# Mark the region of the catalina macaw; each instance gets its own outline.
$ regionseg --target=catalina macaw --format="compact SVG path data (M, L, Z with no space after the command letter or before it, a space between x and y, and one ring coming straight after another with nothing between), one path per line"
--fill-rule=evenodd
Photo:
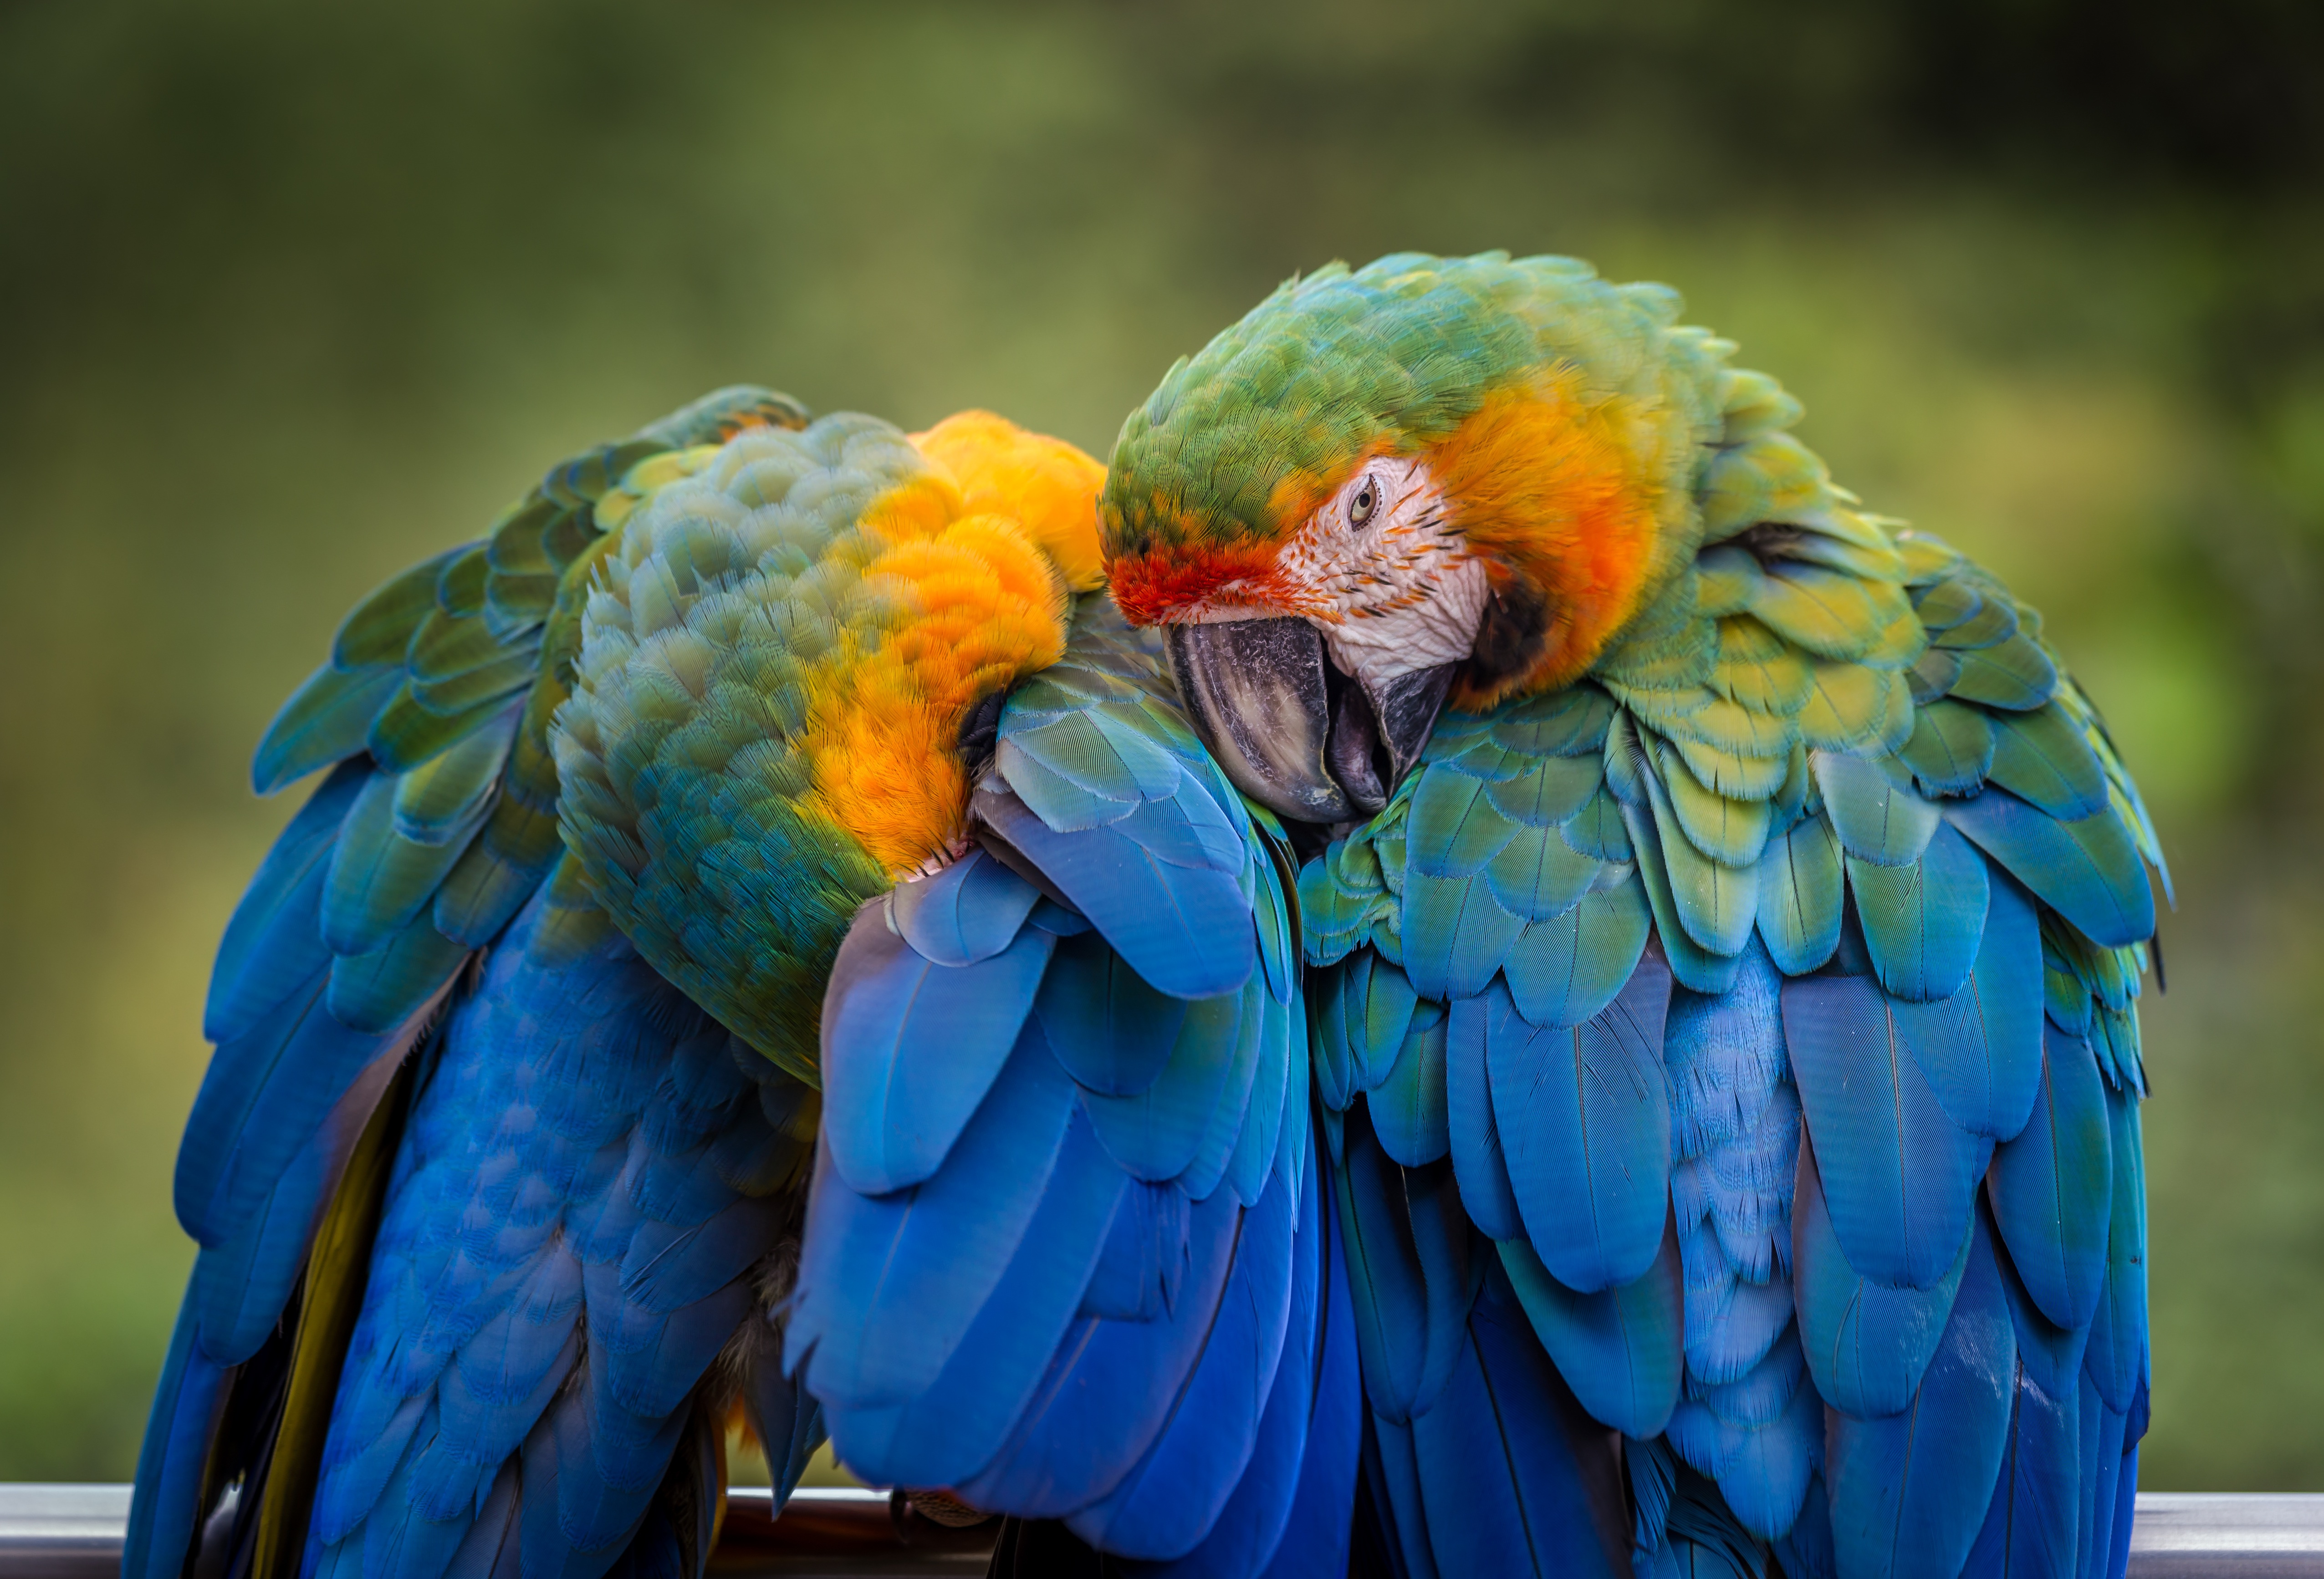
M1111 1551L1217 1572L1256 1569L1290 1528L1302 1552L1343 1552L1360 1459L1355 1346L1334 1212L1314 1156L1291 855L1271 813L1250 811L1209 761L1171 697L1157 638L1125 626L1102 592L1093 459L979 412L916 435L752 389L729 390L553 469L489 534L392 580L357 608L257 751L262 792L322 772L227 926L206 1011L214 1052L178 1161L178 1215L200 1244L141 1456L124 1579L697 1575L716 1539L729 1416L745 1414L786 1492L829 1425L847 1462L881 1482L957 1491L982 1509L1060 1518Z
M2090 701L2062 671L2032 610L1943 543L1866 512L1790 432L1802 407L1651 285L1609 285L1571 259L1400 255L1294 280L1168 375L1121 430L1102 505L1111 592L1130 620L1164 631L1179 693L1219 766L1310 849L1299 884L1314 1067L1349 1271L1365 1398L1363 1522L1395 1574L1915 1575L2121 1575L2148 1393L2137 997L2155 929L2146 864L2164 872L2152 825Z

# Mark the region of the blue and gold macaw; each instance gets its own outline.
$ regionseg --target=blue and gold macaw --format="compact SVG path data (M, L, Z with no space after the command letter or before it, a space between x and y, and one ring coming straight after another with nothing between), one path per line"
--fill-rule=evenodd
M1313 851L1299 881L1316 1092L1325 1115L1365 1389L1364 1522L1387 1569L1405 1576L1535 1574L2120 1576L2148 1383L2137 996L2153 937L2153 831L2094 706L2061 668L2032 610L1943 543L1866 513L1789 431L1802 408L1651 285L1611 286L1570 259L1403 255L1293 280L1170 374L1122 428L1102 501L1111 591L1130 619L1164 631L1179 693L1218 763Z
M1031 1519L1009 1538L1094 1547L1183 1573L1256 1573L1280 1547L1327 1565L1345 1548L1360 1441L1353 1316L1326 1170L1315 1165L1292 858L1272 814L1247 808L1175 703L1154 638L1121 622L1101 591L1096 463L1067 445L969 412L919 435L737 389L555 468L479 541L416 567L358 606L258 750L263 792L321 772L227 927L206 1011L214 1054L180 1153L176 1207L199 1247L141 1457L124 1579L698 1575L719 1529L729 1417L747 1416L785 1492L825 1433L863 1474Z

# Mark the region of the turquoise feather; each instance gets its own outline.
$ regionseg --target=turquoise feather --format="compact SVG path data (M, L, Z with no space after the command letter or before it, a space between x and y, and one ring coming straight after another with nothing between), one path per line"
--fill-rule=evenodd
M1804 975L1821 967L1838 947L1844 898L1842 855L1838 838L1821 814L1805 819L1770 840L1758 867L1757 930L1777 965L1788 975Z
M334 764L364 749L376 717L402 683L401 670L390 666L343 669L326 664L287 701L268 729L254 757L252 777L255 793L271 794L318 769Z
M1595 890L1551 920L1531 922L1504 962L1504 975L1515 1009L1531 1024L1552 1028L1575 1024L1599 1014L1632 976L1648 937L1652 918L1643 886L1635 875L1613 887Z
M1890 995L1911 1003L1925 1003L1951 997L1967 981L1981 940L1989 900L1985 858L1953 829L1941 826L1917 861L1908 867L1881 866L1849 855L1847 861L1849 886L1875 972Z
M1554 1279L1526 1240L1513 1238L1499 1244L1502 1266L1545 1349L1591 1417L1633 1437L1654 1437L1665 1428L1679 1401L1682 1370L1681 1277L1675 1236L1666 1235L1661 1253L1645 1273L1629 1282L1583 1295Z

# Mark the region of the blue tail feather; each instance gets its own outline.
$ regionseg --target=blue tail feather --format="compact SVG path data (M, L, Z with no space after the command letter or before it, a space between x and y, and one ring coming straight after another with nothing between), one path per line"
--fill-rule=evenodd
M134 1499L122 1556L123 1579L178 1579L197 1531L208 1450L224 1400L221 1387L227 1368L200 1353L198 1312L190 1290L181 1306L157 1388L139 1459Z

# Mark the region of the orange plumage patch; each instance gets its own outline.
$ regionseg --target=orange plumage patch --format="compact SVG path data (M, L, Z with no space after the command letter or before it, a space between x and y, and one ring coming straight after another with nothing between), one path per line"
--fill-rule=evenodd
M1051 558L1074 592L1088 592L1103 583L1104 572L1097 529L1097 500L1106 474L1104 465L1066 441L1025 430L992 413L971 409L951 416L925 432L908 436L927 459L956 481L968 512L1011 516Z
M1545 601L1546 629L1531 666L1482 689L1465 689L1454 700L1463 707L1482 708L1508 694L1548 689L1576 679L1637 610L1658 537L1659 467L1637 453L1627 403L1618 399L1590 404L1579 398L1579 376L1570 371L1495 393L1429 454L1430 464L1471 548L1488 557L1497 588L1521 578Z
M969 787L958 744L963 720L980 699L1059 660L1064 651L1075 564L1090 584L1096 584L1095 489L1102 469L1081 452L983 413L965 413L914 439L940 465L882 495L866 510L858 528L872 554L861 574L887 606L875 629L848 630L807 678L807 727L799 741L813 767L808 807L849 831L891 876L903 877L954 845L961 832Z

